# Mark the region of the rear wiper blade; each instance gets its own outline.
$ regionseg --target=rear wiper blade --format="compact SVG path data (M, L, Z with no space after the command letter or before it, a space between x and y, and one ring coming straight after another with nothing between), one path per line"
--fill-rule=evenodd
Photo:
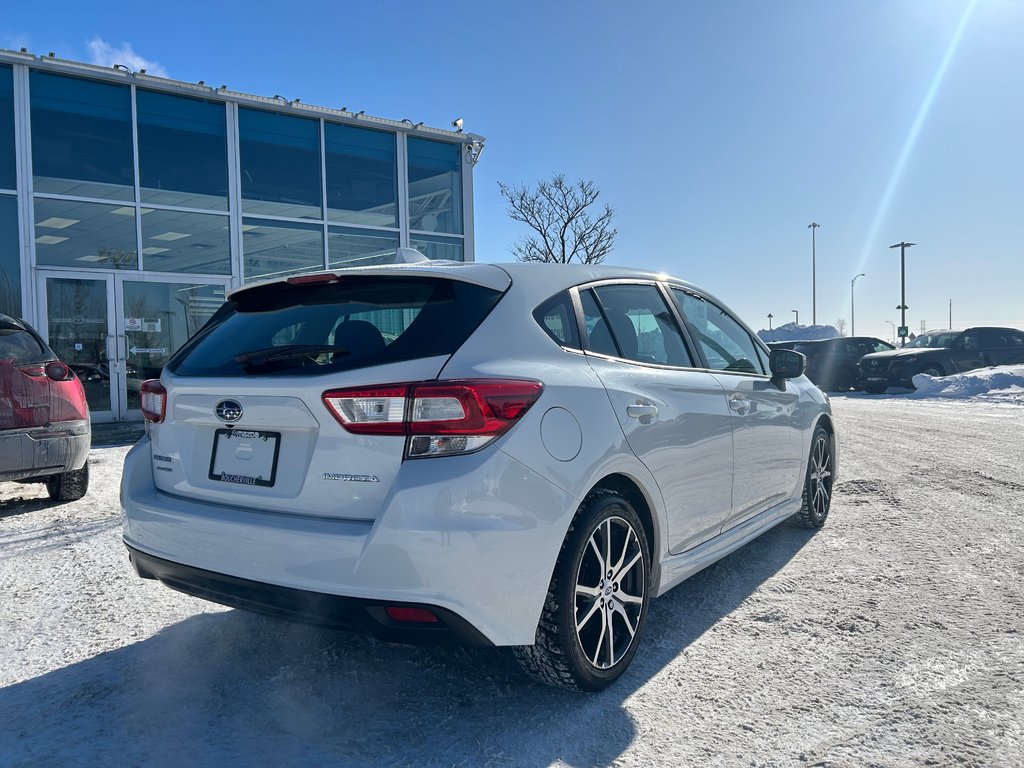
M270 347L239 354L234 357L234 361L241 364L257 364L305 357L314 358L322 354L330 353L336 356L342 356L351 354L346 347L334 345L289 345L285 346Z

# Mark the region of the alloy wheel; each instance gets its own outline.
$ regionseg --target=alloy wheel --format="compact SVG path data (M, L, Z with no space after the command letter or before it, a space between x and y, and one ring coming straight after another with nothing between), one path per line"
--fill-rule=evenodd
M575 629L578 642L589 663L597 669L608 669L616 665L628 652L636 637L643 609L647 579L646 566L640 540L631 524L620 516L611 516L601 521L591 535L580 563L575 582Z
M823 519L828 513L832 489L832 469L831 452L828 438L823 434L818 434L812 453L809 481L810 487L810 496L809 503L810 509L816 519Z

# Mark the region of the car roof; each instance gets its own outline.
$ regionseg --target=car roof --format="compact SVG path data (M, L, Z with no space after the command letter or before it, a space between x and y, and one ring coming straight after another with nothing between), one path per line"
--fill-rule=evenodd
M547 263L510 263L431 261L341 268L305 273L293 277L307 278L319 274L354 275L403 275L425 277L442 276L500 290L508 289L510 283L544 298L575 285L604 280L659 280L697 291L718 303L722 303L709 292L681 279L657 271L608 265L559 264ZM288 283L286 277L249 284L235 289L226 294L231 300L250 290L268 285Z

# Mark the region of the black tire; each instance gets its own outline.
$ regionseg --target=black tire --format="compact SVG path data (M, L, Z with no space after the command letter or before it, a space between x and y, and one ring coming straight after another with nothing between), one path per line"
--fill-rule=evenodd
M939 366L935 364L929 364L922 369L920 373L935 377L941 377L945 376L944 370Z
M817 426L813 434L803 490L802 507L795 517L800 524L809 528L819 528L823 526L829 513L832 496L834 473L834 464L832 458L832 442L828 433L823 427Z
M864 385L864 391L869 394L877 395L882 394L886 391L887 387L886 386L868 385Z
M75 501L84 497L88 491L89 479L88 463L80 469L52 476L46 481L46 488L50 499L61 501Z
M622 675L637 652L650 600L650 551L643 525L631 505L616 493L600 490L588 495L578 510L559 554L537 630L534 645L515 647L513 652L523 669L540 682L575 691L598 691L610 685ZM603 557L599 554L603 542L611 542L610 554ZM629 639L625 651L615 647L615 640ZM610 560L619 573L605 570ZM605 639L605 631L610 625L611 631Z

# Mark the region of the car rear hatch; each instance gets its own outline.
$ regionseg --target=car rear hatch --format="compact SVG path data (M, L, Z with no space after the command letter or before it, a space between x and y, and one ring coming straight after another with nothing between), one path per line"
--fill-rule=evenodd
M436 379L445 363L495 305L510 282L504 270L486 265L468 265L464 268L347 270L331 275L312 275L236 291L208 325L171 360L159 385L143 385L143 409L150 421L155 484L160 490L192 499L277 513L364 520L376 519L406 455L405 432L365 434L347 421L355 408L360 418L402 426L405 416L407 384ZM325 394L345 390L343 401Z

